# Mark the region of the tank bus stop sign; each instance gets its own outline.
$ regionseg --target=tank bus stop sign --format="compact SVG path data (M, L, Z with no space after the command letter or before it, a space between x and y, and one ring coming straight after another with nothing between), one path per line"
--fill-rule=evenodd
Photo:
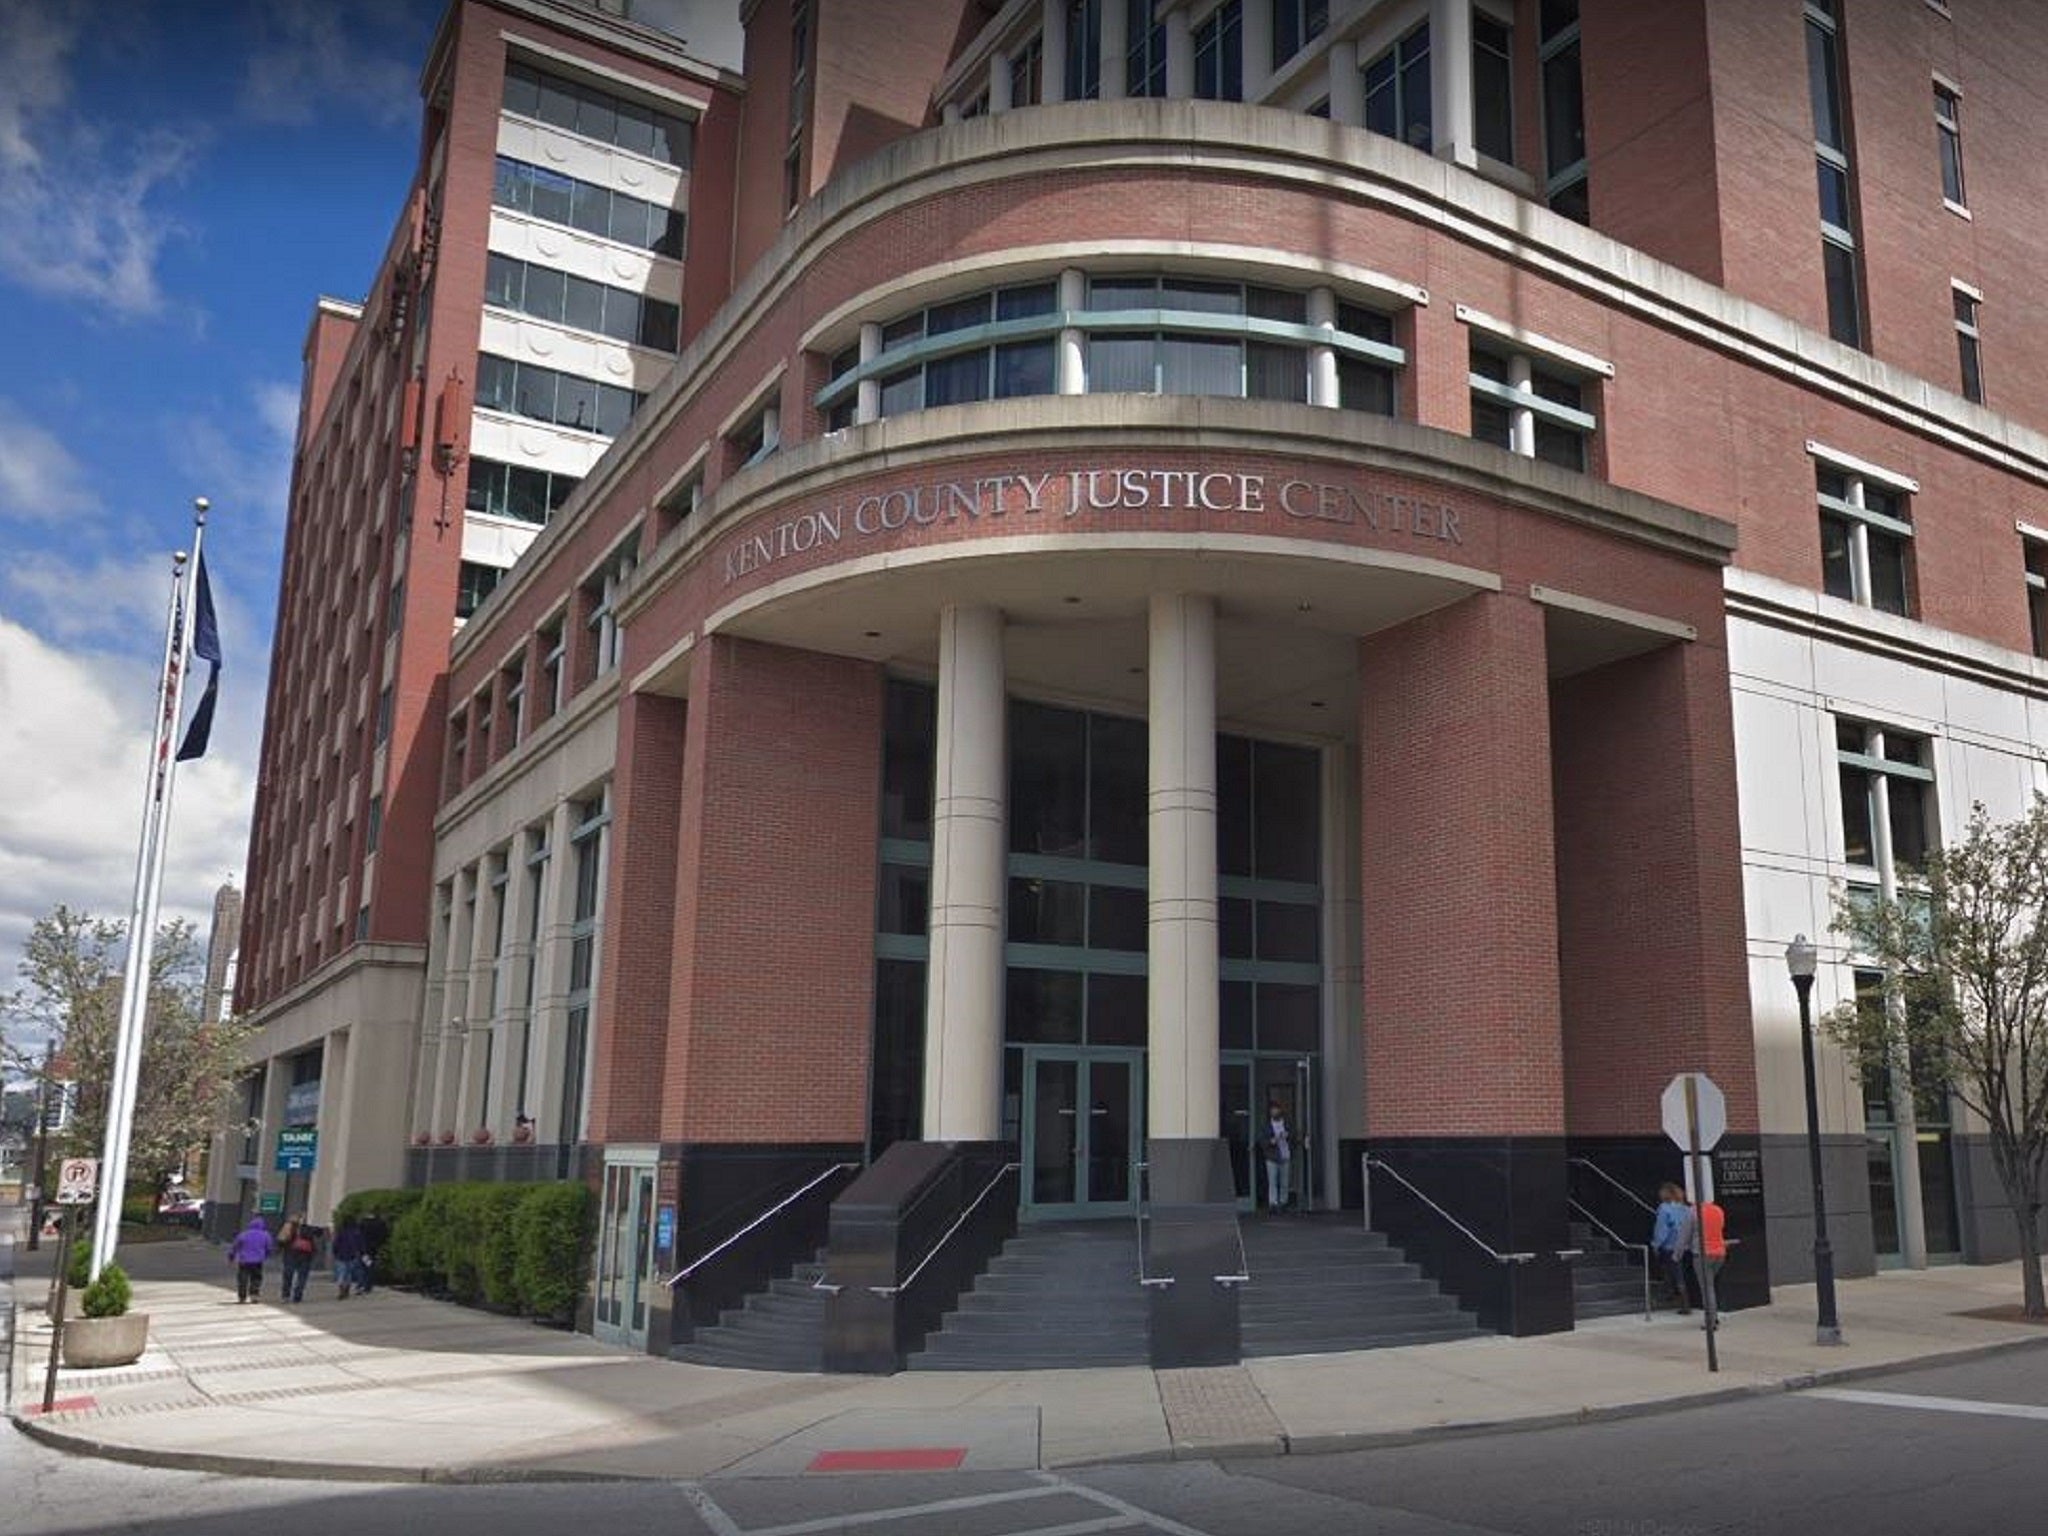
M1718 1143L1727 1131L1726 1099L1719 1087L1703 1073L1684 1073L1672 1078L1660 1098L1662 1125L1667 1136L1682 1150L1686 1159L1686 1182L1694 1199L1702 1202L1714 1198L1706 1153ZM1718 1315L1711 1277L1695 1221L1694 1263L1698 1272L1704 1315L1709 1371L1718 1371L1717 1345Z

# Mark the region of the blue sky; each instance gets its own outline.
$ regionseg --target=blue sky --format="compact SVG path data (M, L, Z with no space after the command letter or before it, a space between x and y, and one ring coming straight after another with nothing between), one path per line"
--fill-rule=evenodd
M213 501L206 546L226 654L222 713L209 756L180 770L163 910L204 922L216 886L243 876L305 328L317 295L361 296L403 199L417 150L417 76L440 4L402 0L0 0L0 345L10 362L0 384L0 795L0 989L11 988L27 928L59 901L116 919L127 915L172 550L190 545L192 497Z

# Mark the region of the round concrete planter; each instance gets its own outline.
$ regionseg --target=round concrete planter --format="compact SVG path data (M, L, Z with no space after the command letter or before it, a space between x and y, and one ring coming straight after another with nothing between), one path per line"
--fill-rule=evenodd
M62 1351L64 1364L70 1369L90 1369L126 1365L140 1358L146 1346L148 1315L132 1312L117 1317L72 1319L64 1324Z

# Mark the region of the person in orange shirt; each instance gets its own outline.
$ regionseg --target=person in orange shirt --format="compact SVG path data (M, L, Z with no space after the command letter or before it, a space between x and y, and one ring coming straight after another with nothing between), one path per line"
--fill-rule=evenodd
M1700 1202L1697 1208L1697 1222L1702 1256L1705 1262L1706 1278L1711 1294L1717 1295L1717 1277L1727 1257L1726 1219L1724 1210L1711 1198Z

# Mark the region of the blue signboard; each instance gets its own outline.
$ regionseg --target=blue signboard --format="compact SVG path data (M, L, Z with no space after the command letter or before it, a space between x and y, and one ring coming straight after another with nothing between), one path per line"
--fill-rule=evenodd
M672 1204L663 1204L658 1207L657 1213L655 1246L657 1253L668 1254L672 1252L675 1228L676 1207Z
M278 1134L275 1165L276 1170L282 1172L310 1171L315 1167L317 1148L317 1130L306 1127L281 1129Z

